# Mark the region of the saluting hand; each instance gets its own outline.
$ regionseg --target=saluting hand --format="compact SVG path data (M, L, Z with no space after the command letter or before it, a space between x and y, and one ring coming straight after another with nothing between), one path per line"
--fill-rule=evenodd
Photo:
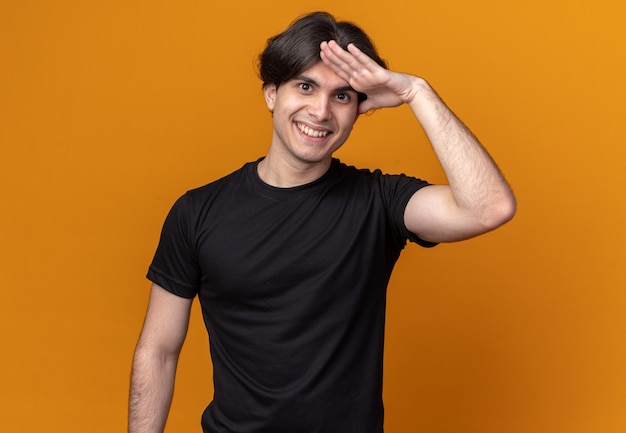
M347 81L352 88L367 95L367 99L360 104L358 113L364 113L372 109L398 106L404 103L409 103L414 97L417 91L419 78L411 75L396 72L383 68L353 44L349 44L346 51L333 40L320 44L320 56L323 62L342 78Z

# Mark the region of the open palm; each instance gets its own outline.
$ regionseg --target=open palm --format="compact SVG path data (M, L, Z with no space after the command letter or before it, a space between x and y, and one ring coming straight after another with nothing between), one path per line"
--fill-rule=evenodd
M416 77L406 74L396 72L383 68L353 44L349 44L346 51L335 42L331 41L323 42L320 47L320 55L323 62L332 69L342 78L348 82L353 89L367 95L367 99L360 104L358 112L363 113L375 108L395 107L408 102L413 98L415 92L413 84Z

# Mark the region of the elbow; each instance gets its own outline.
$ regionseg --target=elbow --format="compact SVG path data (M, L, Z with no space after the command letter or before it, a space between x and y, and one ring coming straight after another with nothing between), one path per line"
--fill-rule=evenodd
M493 230L507 223L515 216L517 209L517 203L513 193L508 193L493 203L486 212L483 213L482 223L487 231Z
M182 347L182 344L169 344L159 341L154 341L148 338L144 338L143 334L135 348L134 357L136 363L152 363L165 364L172 363L176 364L179 358Z
M511 194L506 200L502 200L499 206L498 215L499 220L498 222L498 226L502 225L512 220L516 213L517 209L517 203L515 197Z

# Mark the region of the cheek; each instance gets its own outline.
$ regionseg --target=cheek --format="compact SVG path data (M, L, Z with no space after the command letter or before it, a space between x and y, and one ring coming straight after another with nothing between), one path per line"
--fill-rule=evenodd
M344 111L340 113L339 120L344 130L351 131L353 126L358 118L358 113L356 107Z
M356 116L352 115L352 116L348 115L341 119L340 128L341 134L337 137L342 146L348 139L353 129L354 123Z
M273 130L283 139L286 139L288 134L292 134L292 124L291 117L288 112L283 110L277 105L272 115Z

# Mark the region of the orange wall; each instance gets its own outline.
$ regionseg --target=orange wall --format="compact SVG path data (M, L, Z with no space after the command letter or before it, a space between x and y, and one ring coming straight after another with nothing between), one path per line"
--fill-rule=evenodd
M385 392L388 432L402 432L614 433L626 431L626 314L625 229L626 142L623 131L626 110L625 7L618 0L530 0L526 2L362 0L241 2L24 0L0 2L0 206L3 355L0 364L0 407L3 432L124 431L130 361L145 309L149 285L144 277L167 210L181 192L216 178L265 153L271 126L254 69L254 59L267 37L283 29L297 14L322 8L361 24L373 37L392 68L425 76L490 149L516 191L520 212L511 224L482 238L429 250L409 246L400 261L390 287ZM338 155L349 163L444 180L421 131L405 107L361 117L351 140ZM206 337L196 308L184 352L168 431L197 431L200 413L212 395Z

